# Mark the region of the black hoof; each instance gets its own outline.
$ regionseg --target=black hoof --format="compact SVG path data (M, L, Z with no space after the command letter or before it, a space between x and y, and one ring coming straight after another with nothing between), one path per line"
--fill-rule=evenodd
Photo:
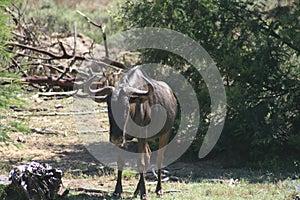
M159 190L155 192L158 197L162 197L163 195L163 191L161 190Z
M121 198L121 193L117 192L113 192L113 197Z
M144 194L140 196L140 199L143 200L147 200L148 199L146 194Z

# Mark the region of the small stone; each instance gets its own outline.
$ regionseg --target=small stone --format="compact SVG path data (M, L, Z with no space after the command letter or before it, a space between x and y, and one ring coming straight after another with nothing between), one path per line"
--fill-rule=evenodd
M63 108L65 107L61 104L56 104L54 107L57 109Z
M36 101L34 102L38 103L42 103L44 101L42 99L38 98L34 100Z
M4 175L0 175L0 185L9 185L10 183L9 178L8 180L8 176Z
M25 139L20 136L19 136L16 141L20 143L25 143L26 142Z

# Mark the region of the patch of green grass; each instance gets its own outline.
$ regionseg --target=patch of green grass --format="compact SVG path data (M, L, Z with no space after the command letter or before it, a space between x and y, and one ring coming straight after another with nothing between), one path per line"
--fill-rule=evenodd
M129 180L135 178L137 176L137 172L132 170L128 170L126 169L124 170L123 170L122 174L122 178L126 180ZM115 170L115 174L114 172L115 177L117 177L117 170Z
M2 126L0 129L0 146L4 144L4 145L8 145L11 141L12 143L12 141L7 133L4 131L2 130L6 127Z
M0 162L0 174L4 175L7 174L8 176L8 172L12 169L12 165L6 161L5 162L1 161L3 162Z
M9 137L9 133L11 132L15 132L30 133L31 131L28 127L28 126L20 122L16 121L11 121L7 124L3 124L0 128L0 145L8 145L14 141ZM19 144L15 144L13 145L20 146L20 144Z
M0 185L0 197L4 195L5 190L6 186L4 185Z
M12 132L16 132L29 133L31 132L30 128L26 125L20 122L16 121L10 121L8 124L7 130Z
M169 192L163 195L163 199L166 200L182 199L191 200L230 200L251 199L255 200L260 199L291 199L295 197L300 191L296 191L296 187L300 185L300 181L291 182L290 180L287 180L276 183L278 184L267 183L263 184L259 183L253 184L245 182L238 183L236 186L232 187L228 185L228 181L225 181L223 184L219 183L210 183L206 182L194 183L193 182L187 183L163 183L163 187L164 191ZM110 194L101 196L93 194L71 193L69 197L72 199L88 199L86 200L95 199L114 199ZM147 189L150 190L149 196L151 200L161 200L162 198L156 196L155 192L155 185L146 185ZM125 191L132 191L132 194L136 186L125 186ZM132 199L133 195L125 194L123 196L124 199ZM175 190L181 191L176 193ZM139 199L138 197L133 199Z
M232 169L231 172L223 169L223 174L219 173L213 174L214 170L204 170L211 175L204 178L195 174L192 176L182 176L182 181L178 182L163 182L163 189L166 193L162 196L164 200L182 199L191 200L233 200L248 199L252 200L263 199L292 199L300 194L300 180L297 173L274 173L258 171L253 171L242 169ZM127 192L122 195L123 199L140 199L138 198L133 198L133 193L138 182L135 176L136 172L127 170L124 174L126 178L123 178L123 190ZM69 196L72 199L84 199L88 200L93 199L115 199L109 194L98 194L71 192ZM157 184L147 184L146 186L150 200L161 200L162 198L156 196L154 192ZM109 190L109 191L113 191L115 182L114 182ZM212 181L214 177L223 181ZM231 184L230 176L235 181ZM115 173L113 177L117 177ZM100 182L103 178L99 178ZM110 180L106 176L105 179ZM99 189L103 189L100 186Z
M18 83L19 82L18 77L19 79L18 75L7 72L4 68L5 65L2 60L0 63L0 82L4 82L9 80L13 83L5 85L7 84L1 85L0 83L0 124L1 122L0 131L0 145L4 145L3 144L7 145L12 142L12 141L9 136L9 132L11 132L11 129L17 130L19 128L23 130L24 130L24 126L22 129L20 126L21 125L16 122L11 122L11 124L10 125L6 124L2 124L2 120L6 118L6 115L9 111L9 106L13 105L15 106L19 106L25 103L24 101L19 98L19 95L22 94L20 86Z

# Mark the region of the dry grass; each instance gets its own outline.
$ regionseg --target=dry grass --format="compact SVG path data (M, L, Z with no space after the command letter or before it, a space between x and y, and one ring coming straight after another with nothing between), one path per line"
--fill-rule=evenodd
M24 16L29 23L34 18L35 24L40 27L43 33L50 34L55 32L62 33L73 31L74 21L77 25L77 32L88 36L94 40L99 44L102 40L100 32L97 28L89 24L83 17L79 15L76 11L79 10L84 13L94 21L98 23L105 24L107 28L108 35L113 33L119 28L114 25L113 19L109 18L108 10L110 10L115 1L109 0L74 0L70 1L64 0L36 0L25 0L25 3L21 4L21 8L24 12Z
M54 4L59 7L63 8L65 7L71 9L78 9L80 8L89 9L92 11L96 10L99 7L105 7L114 0L54 0ZM28 1L28 5L39 5L43 3L43 2L47 2L47 0L26 0L27 3Z

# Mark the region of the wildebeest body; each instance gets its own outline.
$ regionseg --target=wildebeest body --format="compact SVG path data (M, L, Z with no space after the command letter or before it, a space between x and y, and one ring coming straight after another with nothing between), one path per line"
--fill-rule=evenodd
M90 89L90 93L96 97L94 101L101 102L106 101L108 106L108 114L110 125L110 142L119 146L124 146L127 140L137 138L138 142L138 153L140 153L140 157L138 160L138 167L140 174L140 179L135 194L136 196L139 192L142 200L147 198L145 185L144 174L147 167L149 165L151 152L147 142L152 139L159 138L159 147L157 159L158 171L158 182L156 192L158 195L162 195L161 182L161 170L164 151L164 147L168 142L173 124L177 113L177 104L176 99L170 87L164 82L152 79L138 67L136 67L131 69L123 75L122 79L117 87L107 87L95 90ZM124 161L120 155L118 162L118 178L114 194L119 196L122 192L121 178Z

